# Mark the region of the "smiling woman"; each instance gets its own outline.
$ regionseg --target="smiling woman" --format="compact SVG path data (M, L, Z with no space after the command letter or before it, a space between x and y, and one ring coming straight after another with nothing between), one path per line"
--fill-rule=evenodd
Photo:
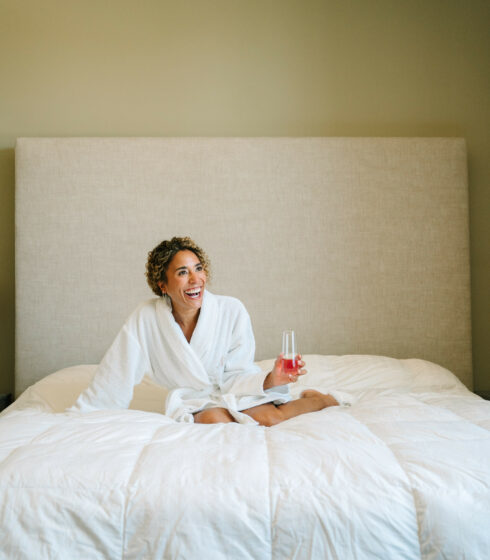
M149 253L147 264L147 280L155 294L169 298L172 304L172 312L176 321L182 329L188 342L190 342L199 314L202 303L205 287L209 272L209 260L205 252L188 237L182 238L175 237L168 241L163 241Z
M340 395L328 395L312 390L305 391L299 399L291 400L288 384L305 374L304 363L298 355L299 369L296 373L285 372L281 354L275 361L271 372L265 373L254 363L255 343L249 315L241 302L231 297L214 295L205 289L209 268L209 261L204 251L189 238L176 237L162 242L148 254L146 272L148 283L158 297L141 304L130 316L101 362L91 384L70 410L82 412L100 409L127 408L133 396L133 389L146 375L169 390L165 408L167 415L178 421L207 423L228 422L253 423L270 426L297 415L339 404Z
M188 251L193 253L199 261L208 280L210 276L210 262L206 253L189 237L173 237L172 239L163 241L148 253L148 258L146 266L146 275L149 286L156 295L160 296L164 294L162 290L161 285L167 281L167 271L171 262L179 251Z
M199 315L199 311L201 307L206 281L206 274L200 261L194 253L188 250L184 250L177 253L171 262L167 274L167 282L160 281L159 285L163 294L171 299L172 305L172 312L176 321L182 329L189 343Z

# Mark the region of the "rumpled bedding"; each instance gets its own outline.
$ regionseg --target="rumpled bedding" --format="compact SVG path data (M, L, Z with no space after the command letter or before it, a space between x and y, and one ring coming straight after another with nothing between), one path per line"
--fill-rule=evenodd
M349 393L354 398L351 407L334 407L297 417L270 428L232 423L208 425L178 423L164 415L165 390L146 380L137 387L130 410L64 413L90 381L96 366L78 366L52 374L26 391L0 418L0 559L102 558L107 559L298 559L487 559L490 545L490 404L467 390L452 373L430 362L373 356L309 356L305 357L309 373L290 389L295 397L305 388ZM265 371L271 368L273 359L258 363Z

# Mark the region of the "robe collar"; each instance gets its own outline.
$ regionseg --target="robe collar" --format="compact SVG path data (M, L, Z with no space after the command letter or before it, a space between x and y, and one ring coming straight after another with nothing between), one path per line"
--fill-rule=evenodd
M171 301L167 298L162 297L157 302L157 315L160 328L176 359L180 362L180 366L189 372L199 384L209 385L209 377L204 366L207 358L213 347L213 336L216 331L216 327L218 316L218 304L214 295L205 290L203 296L203 301L197 323L189 344L181 328L176 321L172 313Z

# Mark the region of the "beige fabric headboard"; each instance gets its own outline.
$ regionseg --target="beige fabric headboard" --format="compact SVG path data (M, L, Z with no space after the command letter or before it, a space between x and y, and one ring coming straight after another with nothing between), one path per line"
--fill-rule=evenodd
M256 359L272 357L279 353L282 329L295 328L302 353L341 354L371 354L429 359L452 370L470 388L472 383L470 313L468 203L465 141L461 139L334 138L19 138L16 151L16 394L40 378L68 365L98 362L129 313L142 300L153 297L144 279L146 253L163 239L176 235L191 235L210 255L213 275L210 291L236 296L244 302L252 317L257 345Z

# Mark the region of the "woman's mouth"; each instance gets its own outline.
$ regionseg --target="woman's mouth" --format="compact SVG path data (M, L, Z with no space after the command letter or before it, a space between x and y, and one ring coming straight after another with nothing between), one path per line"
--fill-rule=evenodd
M193 299L197 299L201 296L202 288L195 288L188 290L184 291L185 295L190 298Z

